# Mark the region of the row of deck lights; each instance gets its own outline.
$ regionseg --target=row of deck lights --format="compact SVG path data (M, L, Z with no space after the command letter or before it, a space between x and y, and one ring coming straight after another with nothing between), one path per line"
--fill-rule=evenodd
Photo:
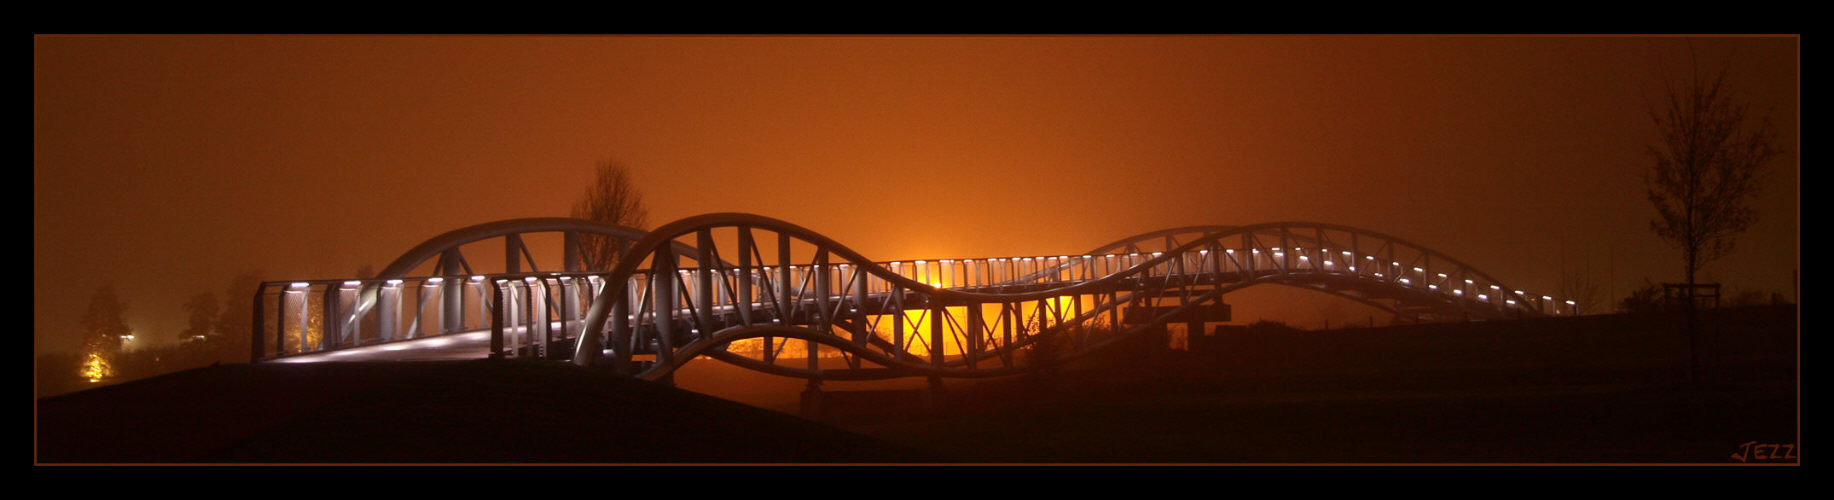
M1044 282L1062 282L1070 280L1091 279L1137 265L1142 259L1142 253L1083 255L1078 259L1067 256L1014 257L984 259L892 261L887 266L895 273L938 288L952 288L980 286L1013 281L1030 276ZM1207 248L1196 251L1198 261L1189 272L1213 272ZM837 280L847 280L851 265L837 262ZM1293 247L1303 265L1313 265L1312 260L1301 247ZM1273 259L1285 260L1286 251L1282 247L1270 248ZM1321 259L1324 272L1331 272L1338 264L1332 259ZM1393 280L1403 285L1417 286L1414 279L1402 275ZM809 267L791 265L791 280L802 281L795 273ZM423 286L438 286L444 278L434 277L424 281ZM680 270L681 276L685 283L693 283L690 270ZM1450 288L1451 295L1461 297L1468 296L1463 288ZM385 281L388 288L399 287L404 281L393 279ZM1169 261L1149 271L1170 272ZM1439 284L1425 283L1428 290L1443 293ZM1338 253L1353 262L1355 254L1347 249ZM1255 263L1260 261L1260 249L1249 249ZM1475 300L1491 302L1490 294L1478 293ZM309 283L298 282L290 284L292 289L305 289ZM774 270L771 266L762 266L760 274L772 275ZM1348 264L1346 272L1360 274L1358 266ZM360 287L361 281L345 281L344 287ZM1505 298L1504 305L1515 306L1519 303L1515 298ZM1490 285L1500 298L1506 296L1497 285ZM1097 263L1106 264L1106 273L1097 273ZM470 280L475 284L484 280L485 276L471 276ZM883 291L890 288L881 281L874 291ZM1425 268L1413 267L1412 272L1425 276ZM598 276L589 276L597 291L599 283ZM1553 303L1553 296L1541 296L1543 303ZM1376 278L1388 278L1383 272L1370 272ZM1444 273L1436 273L1441 282L1450 278ZM1233 257L1237 249L1224 249L1224 253ZM1403 267L1399 262L1390 262L1390 269ZM526 276L524 282L533 283L539 278ZM1577 306L1573 300L1564 302L1570 309ZM1376 262L1375 256L1365 255L1365 261ZM1526 292L1516 290L1516 295L1527 299ZM1151 252L1151 258L1161 257L1163 252ZM560 276L561 281L571 281L571 276ZM1329 249L1320 249L1327 256L1333 252ZM1467 286L1474 285L1473 280L1465 279ZM731 270L733 278L741 271ZM498 279L499 285L509 281Z
M1143 260L1141 253L1084 255L1078 259L1067 256L1016 257L983 259L895 261L888 263L893 272L939 288L953 288L1015 281L1028 276L1046 282L1091 279L1135 266ZM1490 303L1495 295L1505 306L1514 307L1534 297L1521 290L1505 290L1497 285L1489 285L1489 293L1467 293L1465 289L1477 285L1473 279L1463 279L1465 287L1447 287L1451 295L1463 298L1475 294L1475 300ZM1208 249L1196 251L1198 261L1189 272L1200 273L1213 271ZM286 290L289 294L304 294L313 285L308 282L290 282ZM845 263L837 263L838 279L848 279L848 272L858 268ZM431 277L422 280L422 286L430 288L444 284L445 277ZM602 289L603 280L597 276L586 276L595 294ZM398 289L406 282L401 279L384 280L384 289ZM1293 247L1302 264L1311 265L1313 260L1298 247ZM1393 280L1405 286L1419 286L1404 273ZM351 280L340 283L345 290L361 287L363 280ZM693 287L692 270L680 270L683 281ZM1321 259L1323 270L1328 272L1338 264L1332 259ZM489 278L485 276L469 276L469 285L480 285ZM1275 259L1285 259L1285 250L1276 246L1271 252ZM1427 282L1425 287L1433 292L1446 293L1439 284ZM1569 314L1577 314L1576 301L1565 300ZM1148 271L1170 272L1170 261ZM304 316L308 301L298 300L300 318ZM530 285L540 281L540 277L528 276L520 280ZM1554 296L1541 295L1541 304L1554 304ZM552 273L563 283L574 281L574 277ZM797 279L795 272L809 267L791 265L791 279ZM1413 266L1410 271L1425 278L1426 269ZM1355 253L1345 250L1339 254L1354 262ZM891 288L881 280L874 291L884 291ZM1249 249L1256 262L1260 262L1260 249ZM772 275L773 267L765 266L759 269L765 275ZM1451 279L1444 273L1434 273L1442 283ZM1349 265L1347 271L1361 275L1356 265ZM1237 253L1236 249L1223 249L1224 253L1232 257ZM1098 273L1097 264L1106 264L1106 273ZM1163 252L1150 252L1151 258L1163 257ZM1387 278L1382 272L1370 272L1376 278ZM1390 262L1390 269L1403 267L1399 262ZM511 279L496 279L498 285L510 283ZM1375 256L1364 255L1366 262L1376 262ZM1325 255L1331 255L1331 249L1321 249ZM740 271L733 269L732 275L735 279ZM1555 307L1553 313L1559 315L1561 308Z

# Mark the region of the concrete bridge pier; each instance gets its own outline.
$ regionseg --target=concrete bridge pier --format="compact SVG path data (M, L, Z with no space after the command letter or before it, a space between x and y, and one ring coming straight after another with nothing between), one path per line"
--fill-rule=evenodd
M802 417L814 420L823 418L823 407L821 381L820 377L812 377L807 380L805 389L801 394L800 405Z
M944 408L944 404L946 395L944 386L941 377L935 376L927 377L928 383L928 390L924 392L922 402L922 408L925 413L932 415L940 413Z

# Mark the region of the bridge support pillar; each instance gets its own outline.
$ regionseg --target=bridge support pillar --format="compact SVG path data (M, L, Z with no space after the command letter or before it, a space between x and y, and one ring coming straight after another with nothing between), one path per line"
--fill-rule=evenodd
M923 411L927 414L936 414L941 412L944 408L945 396L945 389L941 377L935 376L931 376L927 378L928 382L928 390L924 392L923 403Z
M821 382L819 378L809 378L805 389L801 395L801 415L805 418L813 420L817 420L823 417L823 406L821 386Z

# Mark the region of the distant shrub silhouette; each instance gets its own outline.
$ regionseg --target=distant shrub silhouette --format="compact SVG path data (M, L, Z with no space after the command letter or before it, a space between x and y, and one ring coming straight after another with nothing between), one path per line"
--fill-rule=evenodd
M1621 311L1631 313L1643 313L1658 312L1668 308L1664 298L1664 294L1661 287L1645 278L1642 286L1632 291L1630 295L1623 299L1619 305Z
M1261 320L1247 325L1246 331L1251 334L1283 334L1296 333L1306 331L1303 329L1288 325L1283 322L1267 320Z

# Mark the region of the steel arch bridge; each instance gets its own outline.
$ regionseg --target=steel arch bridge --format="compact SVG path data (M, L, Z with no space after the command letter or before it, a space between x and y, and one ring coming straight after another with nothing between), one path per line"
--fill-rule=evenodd
M373 280L264 283L257 292L255 359L327 359L353 347L447 349L433 338L469 335L493 357L569 358L578 365L601 365L637 378L662 379L693 358L705 356L766 373L820 380L861 380L912 376L981 378L1030 370L1037 349L1062 350L1051 360L1073 358L1170 324L1228 319L1225 294L1262 283L1299 287L1360 302L1414 321L1484 320L1575 313L1570 304L1516 290L1457 259L1391 235L1340 225L1304 222L1174 228L1131 236L1076 255L875 261L819 233L788 222L756 215L725 213L684 218L648 232L570 219L515 219L450 231L413 248ZM495 237L505 239L506 271L475 275L458 247ZM537 232L563 232L563 265L557 271L539 271L521 236ZM579 241L585 233L612 240L622 257L610 271L586 271L579 265ZM405 274L437 257L432 276L413 278ZM271 316L260 313L268 302L277 305ZM407 303L415 304L412 315L398 312Z
M1493 319L1542 311L1524 293L1521 301L1486 292L1510 290L1488 275L1447 256L1397 238L1344 226L1293 222L1234 227L1189 227L1143 234L1076 255L957 260L876 262L818 233L780 220L745 214L710 214L672 222L646 235L605 279L628 286L599 293L585 319L584 331L607 332L579 337L573 362L588 365L606 361L622 372L645 378L661 378L694 356L705 355L759 371L806 378L861 379L917 375L960 377L1001 375L1026 370L1025 348L1047 338L1065 339L1071 356L1089 352L1169 322L1182 321L1218 303L1225 293L1265 282L1317 289L1400 313ZM738 264L726 264L715 241L717 232L731 232ZM777 340L801 340L801 365L780 364L784 345ZM830 348L845 367L823 367L818 345ZM671 242L692 237L696 254L680 256ZM717 264L689 269L678 262L683 257ZM752 339L756 351L731 348Z

